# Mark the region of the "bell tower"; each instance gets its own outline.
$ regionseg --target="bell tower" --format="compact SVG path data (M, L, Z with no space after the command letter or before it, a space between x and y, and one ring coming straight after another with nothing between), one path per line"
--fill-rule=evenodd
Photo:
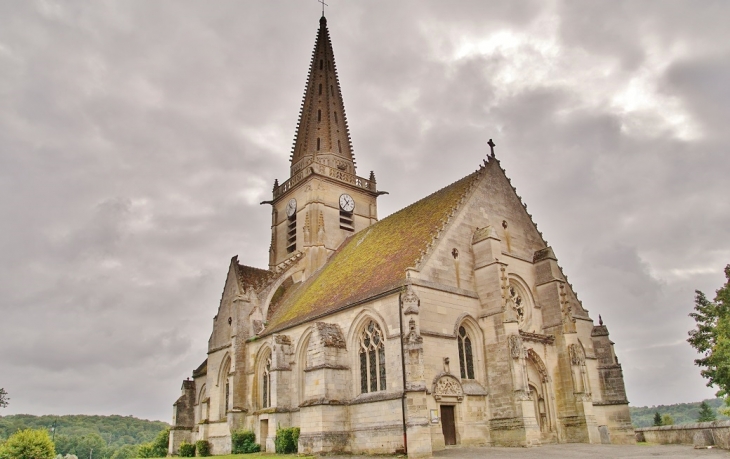
M368 179L357 176L354 156L326 18L322 15L310 66L292 151L289 179L280 184L276 180L273 187L272 212L272 235L268 268L274 269L303 254L303 276L307 277L324 264L331 253L335 251L346 238L377 221L377 196L384 193L377 191L375 176L372 171Z

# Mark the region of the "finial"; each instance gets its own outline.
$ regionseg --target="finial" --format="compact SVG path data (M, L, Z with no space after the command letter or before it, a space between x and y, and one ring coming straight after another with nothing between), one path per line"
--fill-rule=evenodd
M490 138L488 143L486 143L490 146L491 152L491 157L493 158L495 157L494 148L496 145L491 138Z
M273 191L277 191L276 190L279 186L278 179L275 179L275 181L273 187Z
M370 171L370 175L369 180L371 182L376 182L376 178L375 177L374 171Z
M322 18L325 18L324 10L325 6L330 6L327 4L322 0L318 0L318 2L322 4ZM326 18L325 21L323 22L326 22Z
M602 326L603 326L603 321L601 316L599 313L599 325Z

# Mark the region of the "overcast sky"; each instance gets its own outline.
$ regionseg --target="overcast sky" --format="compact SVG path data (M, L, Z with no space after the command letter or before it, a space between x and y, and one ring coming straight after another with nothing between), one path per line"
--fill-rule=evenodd
M218 1L0 1L0 382L12 399L0 414L117 414L169 421L182 381L203 359L231 256L238 254L242 263L266 268L271 208L257 204L271 197L272 181L288 179L288 160L321 10L316 0ZM730 161L727 150L730 138L730 2L724 1L384 1L328 0L327 16L360 176L376 173L379 188L391 193L378 199L381 218L474 171L485 156L490 137L497 144L496 153L594 320L601 313L622 362L629 400L634 406L696 401L713 396L692 361L696 356L686 341L695 288L713 296L723 282L722 268L730 261Z

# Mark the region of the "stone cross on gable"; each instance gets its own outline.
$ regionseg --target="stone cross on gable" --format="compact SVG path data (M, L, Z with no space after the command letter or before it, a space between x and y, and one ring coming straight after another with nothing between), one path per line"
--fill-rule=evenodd
M490 140L489 138L489 142L487 143L490 147L491 151L491 157L495 157L494 148L496 145L491 138Z

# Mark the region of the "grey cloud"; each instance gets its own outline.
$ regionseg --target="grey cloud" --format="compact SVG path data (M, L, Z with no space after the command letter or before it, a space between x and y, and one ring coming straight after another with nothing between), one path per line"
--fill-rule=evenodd
M307 3L278 0L255 5L236 2L21 3L0 3L0 251L0 335L0 384L14 397L8 412L117 413L167 419L181 380L202 360L230 257L236 253L244 264L267 267L271 208L256 204L268 196L274 179L284 180L319 14ZM332 4L327 13L360 175L375 171L379 188L392 192L379 200L382 217L473 171L487 154L486 140L495 138L497 154L594 319L602 313L616 344L632 402L640 404L697 400L713 392L704 386L685 340L695 287L710 293L722 283L722 268L730 256L726 169L728 136L721 122L729 118L723 79L727 72L726 2L564 3L553 9L541 2L377 2ZM661 96L677 99L704 135L681 139L667 127L655 106L623 114L607 101L587 101L591 94L620 90L658 55L669 65L654 83ZM496 31L532 32L557 18L556 55L546 54L532 44L453 59L464 37L483 38ZM556 80L527 79L506 92L497 76L519 58L567 70ZM572 79L570 72L620 62L594 89Z

